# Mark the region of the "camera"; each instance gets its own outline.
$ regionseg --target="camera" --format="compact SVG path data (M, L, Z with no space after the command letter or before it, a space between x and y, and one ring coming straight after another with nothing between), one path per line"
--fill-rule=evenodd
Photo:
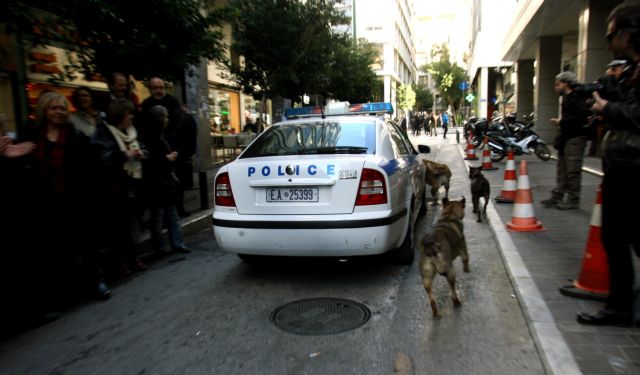
M610 100L617 97L617 83L616 79L612 76L605 76L597 79L595 82L582 84L575 87L575 91L582 97L588 100L593 98L592 97L593 92L597 92L604 99Z

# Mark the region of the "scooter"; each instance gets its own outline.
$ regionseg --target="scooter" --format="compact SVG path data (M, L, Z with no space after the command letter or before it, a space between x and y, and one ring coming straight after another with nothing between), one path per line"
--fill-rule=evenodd
M499 162L504 158L509 150L513 150L517 155L528 154L534 154L543 161L548 161L551 157L551 152L546 144L532 128L535 122L531 121L525 125L517 124L518 126L514 128L508 133L496 131L487 131L488 143L490 150L490 157L493 162Z

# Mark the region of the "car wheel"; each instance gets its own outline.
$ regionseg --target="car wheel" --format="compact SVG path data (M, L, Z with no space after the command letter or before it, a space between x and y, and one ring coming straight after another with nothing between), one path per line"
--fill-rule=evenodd
M396 264L408 265L412 264L415 256L414 244L413 239L413 225L414 224L410 223L406 234L403 242L401 246L391 251L390 255L393 263ZM409 217L411 221L411 216L409 216Z

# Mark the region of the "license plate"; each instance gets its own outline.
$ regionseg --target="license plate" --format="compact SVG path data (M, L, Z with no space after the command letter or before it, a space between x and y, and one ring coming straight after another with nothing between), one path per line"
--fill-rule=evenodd
M267 188L266 191L266 202L318 202L318 188Z

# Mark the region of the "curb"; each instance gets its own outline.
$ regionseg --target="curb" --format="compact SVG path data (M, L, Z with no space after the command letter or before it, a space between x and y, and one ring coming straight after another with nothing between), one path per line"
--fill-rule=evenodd
M552 314L524 263L509 233L494 207L493 202L490 201L487 207L487 217L493 236L496 241L501 257L509 275L510 281L516 293L533 339L547 374L577 375L582 374L572 353L557 326ZM464 162L464 153L460 145L458 150ZM465 165L468 170L469 166L465 161Z
M213 209L208 209L204 210L201 210L194 213L189 217L181 220L180 225L183 237L187 237L193 235L211 227L211 220ZM140 241L137 246L138 250L138 255L144 258L144 257L152 255L151 246L151 239L149 231L145 231L142 236ZM163 229L163 234L166 234L166 229Z

